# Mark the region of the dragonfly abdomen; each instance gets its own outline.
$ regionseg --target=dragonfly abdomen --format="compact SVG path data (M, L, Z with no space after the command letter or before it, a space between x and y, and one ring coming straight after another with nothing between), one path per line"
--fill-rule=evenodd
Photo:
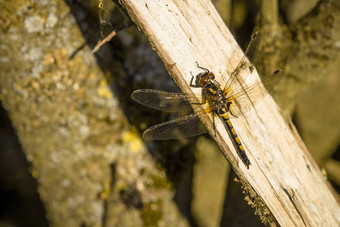
M247 156L240 140L230 121L227 110L224 108L218 108L217 112L218 116L222 119L226 127L233 142L240 157L243 162L247 167L249 170L250 161Z

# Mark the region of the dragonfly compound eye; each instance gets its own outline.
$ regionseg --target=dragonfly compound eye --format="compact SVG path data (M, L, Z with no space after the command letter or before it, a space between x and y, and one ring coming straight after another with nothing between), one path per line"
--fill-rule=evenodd
M208 78L211 79L215 79L215 75L211 72L208 73Z
M204 86L207 82L209 79L209 74L211 73L203 73L198 75L199 77L199 82L200 86Z

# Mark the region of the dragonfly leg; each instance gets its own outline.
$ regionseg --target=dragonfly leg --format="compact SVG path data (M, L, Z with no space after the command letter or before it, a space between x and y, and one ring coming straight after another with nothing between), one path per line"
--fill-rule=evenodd
M201 85L197 85L197 83L195 84L194 85L193 80L195 77L192 73L192 72L189 73L193 76L192 77L190 81L190 84L188 84L192 87L196 88L203 87Z
M230 109L229 112L233 117L237 118L237 115L233 114L233 113Z
M203 67L199 65L197 61L196 60L197 67L201 69L202 69L208 73L210 72L208 69Z

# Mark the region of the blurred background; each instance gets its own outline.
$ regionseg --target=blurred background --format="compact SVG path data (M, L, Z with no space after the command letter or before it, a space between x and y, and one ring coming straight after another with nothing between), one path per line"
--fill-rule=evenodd
M99 41L130 20L113 1L87 1L69 0L63 1L19 0L0 2L1 53L0 170L0 226L98 225L109 226L247 226L263 226L246 199L236 176L209 135L175 141L142 141L140 137L143 131L150 126L171 119L171 115L146 108L132 101L130 95L135 89L146 88L179 92L164 66L143 35L134 25L122 30L93 56L90 52ZM246 47L252 32L260 30L262 34L262 43L254 63L260 74L267 74L280 67L287 76L274 91L274 97L281 109L285 119L292 119L308 149L336 191L340 191L340 119L340 76L340 4L330 0L261 1L257 0L215 0L214 5L242 48Z

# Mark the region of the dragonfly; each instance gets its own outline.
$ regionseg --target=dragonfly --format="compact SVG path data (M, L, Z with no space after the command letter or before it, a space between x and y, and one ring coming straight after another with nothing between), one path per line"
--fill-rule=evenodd
M244 55L237 66L232 72L223 89L220 84L215 78L214 73L207 69L201 66L196 61L197 67L203 71L197 75L194 83L195 76L192 76L189 86L197 88L201 88L201 102L197 102L196 96L149 89L139 89L134 91L131 95L132 99L145 106L162 111L171 112L177 112L181 111L182 107L190 103L193 105L201 105L195 112L189 115L165 122L155 125L145 130L142 136L144 140L160 140L177 139L195 136L208 132L201 122L200 117L207 113L212 115L213 125L216 137L215 124L215 115L221 119L240 158L248 169L251 164L240 139L231 123L230 118L240 116L248 111L267 94L262 91L264 87L270 92L277 85L284 75L281 70L277 70L272 74L268 75L259 80L249 84L245 83L238 75L245 70L252 72L255 67L249 62L254 56L260 42L259 34L257 31L251 38Z

